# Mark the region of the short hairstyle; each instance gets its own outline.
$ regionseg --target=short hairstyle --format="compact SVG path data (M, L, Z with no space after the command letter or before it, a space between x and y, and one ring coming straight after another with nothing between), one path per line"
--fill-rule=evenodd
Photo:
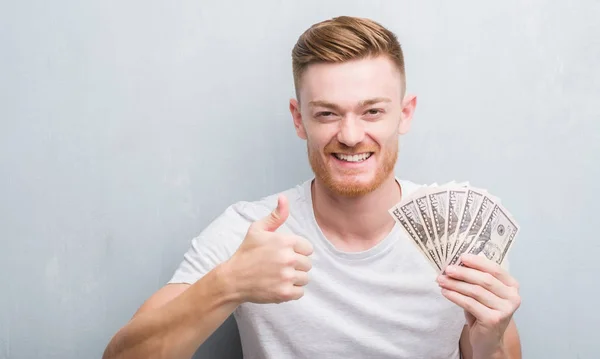
M297 98L298 97L301 77L309 65L316 63L338 63L383 55L388 56L396 65L401 75L402 83L402 94L404 94L406 83L404 58L401 46L395 34L378 23L370 19L346 16L340 16L314 24L300 36L292 51L292 61L294 84Z

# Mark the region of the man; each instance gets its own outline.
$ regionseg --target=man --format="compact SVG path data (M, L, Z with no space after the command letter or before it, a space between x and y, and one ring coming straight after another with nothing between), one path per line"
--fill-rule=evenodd
M439 277L404 235L387 211L420 186L395 177L394 170L398 152L398 137L408 132L416 103L416 96L405 94L405 74L403 54L395 36L377 23L366 19L339 17L314 25L301 36L293 50L293 71L297 98L290 101L290 109L297 135L307 142L308 156L316 177L288 190L253 202L239 202L229 207L196 238L170 282L145 302L129 323L116 334L107 347L104 358L190 358L199 346L233 313L237 321L245 358L460 358L520 358L520 342L512 317L520 302L517 282L507 271L483 257L464 257L464 267L450 267L445 275Z

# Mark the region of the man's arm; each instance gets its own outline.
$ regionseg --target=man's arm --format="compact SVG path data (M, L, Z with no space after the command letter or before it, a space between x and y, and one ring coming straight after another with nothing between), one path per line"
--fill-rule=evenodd
M511 320L505 332L503 341L504 345L503 352L505 358L514 359L522 359L520 338L518 332L515 322ZM470 341L468 326L465 325L462 332L459 343L461 354L463 359L473 359L473 353Z
M184 284L169 284L162 288L150 297L139 309L130 321L113 336L104 353L103 359L160 358L191 358L197 349L233 312L239 304L239 299L230 284L227 271L221 264L192 285Z
M279 196L277 208L265 217L251 224L242 243L233 255L216 266L192 285L174 284L165 286L144 303L131 320L112 338L105 351L103 359L124 359L151 358L190 359L197 349L233 312L241 303L280 303L301 298L304 294L304 287L308 282L308 272L312 266L310 256L313 250L312 245L307 239L298 236L275 232L289 216L289 205L285 196Z

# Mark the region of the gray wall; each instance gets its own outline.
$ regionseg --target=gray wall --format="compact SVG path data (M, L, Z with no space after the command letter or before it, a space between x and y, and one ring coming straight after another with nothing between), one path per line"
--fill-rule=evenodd
M600 244L593 215L599 214L600 99L600 3L596 1L413 2L401 1L206 2L22 0L1 2L0 13L0 358L99 358L110 337L150 294L166 283L193 237L232 201L257 198L292 186L310 176L303 142L295 137L286 102L292 94L290 51L298 35L313 22L341 14L372 17L398 33L406 51L409 90L420 97L412 132L402 139L398 176L420 182L468 180L499 195L524 228L511 253L512 271L522 285L523 304L517 316L526 358L596 358L600 349L598 298ZM201 358L233 358L240 347L230 322L202 350Z

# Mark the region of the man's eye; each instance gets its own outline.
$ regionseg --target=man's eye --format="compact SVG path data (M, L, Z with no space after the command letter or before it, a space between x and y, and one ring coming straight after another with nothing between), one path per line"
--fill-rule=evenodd
M381 110L377 109L369 109L367 112L367 114L372 115L376 115L382 112Z
M335 115L332 113L334 112L324 111L322 112L320 112L316 114L316 117L327 117Z

